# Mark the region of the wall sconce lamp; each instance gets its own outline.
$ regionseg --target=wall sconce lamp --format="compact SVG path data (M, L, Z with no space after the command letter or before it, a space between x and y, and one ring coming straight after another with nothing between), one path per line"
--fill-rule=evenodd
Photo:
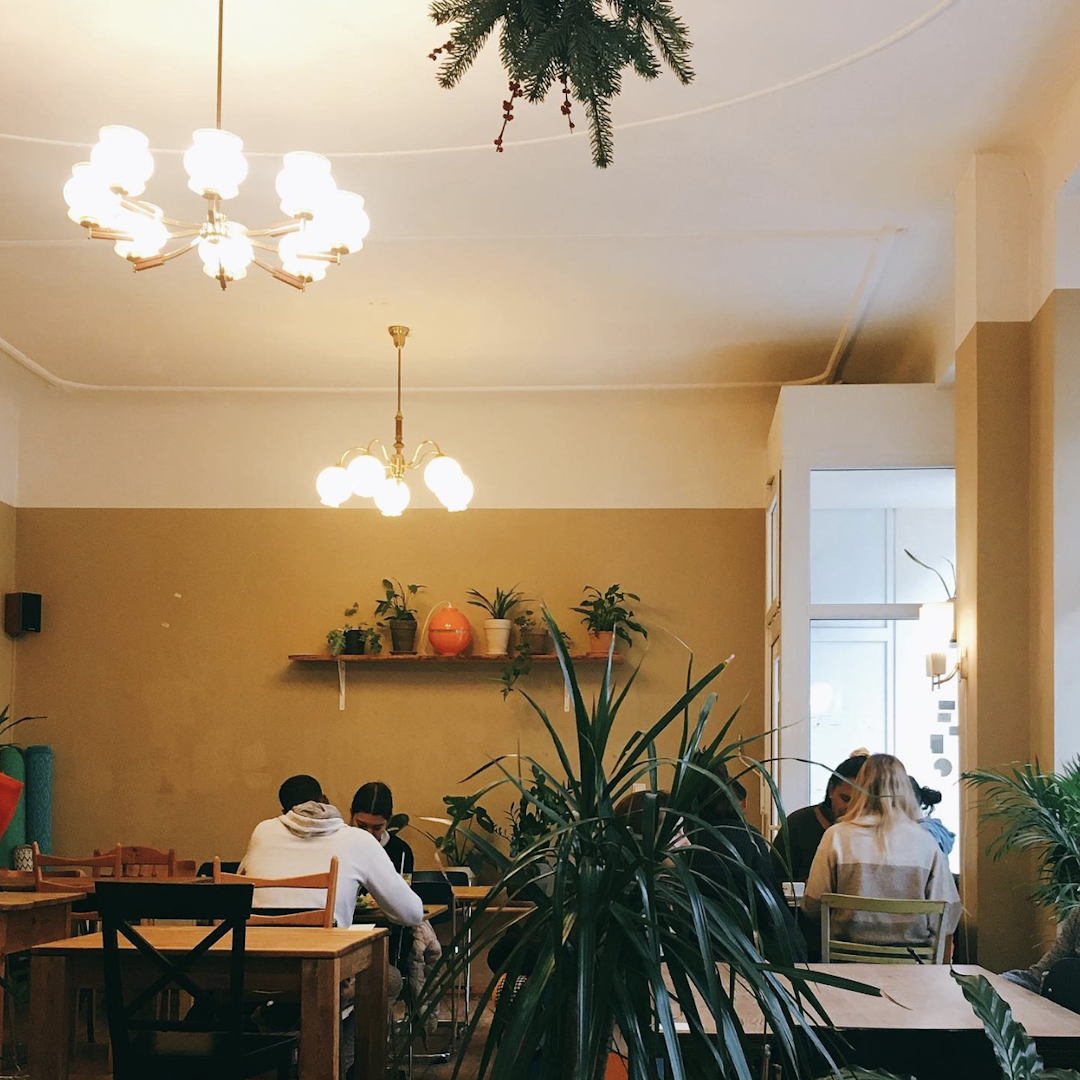
M967 676L966 652L962 651L952 669L947 674L948 649L956 647L955 616L955 600L951 599L943 602L921 604L919 612L919 621L926 648L926 675L932 679L932 688L936 690L957 676L965 680Z

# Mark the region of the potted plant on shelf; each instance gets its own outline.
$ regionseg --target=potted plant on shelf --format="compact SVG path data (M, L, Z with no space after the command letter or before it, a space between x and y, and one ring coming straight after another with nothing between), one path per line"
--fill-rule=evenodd
M467 602L486 611L490 617L484 621L485 641L485 656L503 656L509 653L509 637L513 624L509 617L514 608L520 604L530 602L518 589L516 585L506 592L496 587L493 600L474 589L468 590L468 595L474 598Z
M332 656L345 655L378 655L382 648L381 636L377 627L369 626L365 621L356 626L347 622L340 627L330 630L327 634L327 642ZM354 617L358 610L358 603L355 602L343 612L346 618Z
M416 608L409 606L409 601L421 590L426 587L421 584L411 584L403 587L401 583L395 579L383 579L382 584L386 597L375 606L375 616L388 615L386 622L390 629L391 637L391 653L396 654L411 654L416 652L416 640L418 629L416 618Z
M611 651L614 636L632 646L631 633L636 633L647 639L647 630L635 620L635 612L626 606L628 601L640 601L640 595L623 591L620 584L613 584L603 592L592 586L586 586L581 604L571 609L583 616L581 621L587 628L589 641L588 656L606 655Z
M515 617L513 621L519 631L519 644L527 647L531 655L543 655L550 652L550 638L548 630L542 619L531 609L526 609L523 613Z

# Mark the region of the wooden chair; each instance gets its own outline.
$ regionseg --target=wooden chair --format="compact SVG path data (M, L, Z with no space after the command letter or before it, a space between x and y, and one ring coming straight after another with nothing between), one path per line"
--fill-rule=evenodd
M279 879L259 878L251 876L225 872L221 868L221 859L215 856L213 879L215 883L249 884L256 888L288 888L325 890L325 906L318 908L271 915L252 914L248 920L249 926L272 925L305 926L328 928L333 928L338 872L338 857L332 857L328 872Z
M940 964L944 963L945 935L942 931L948 902L943 900L920 900L872 898L829 893L821 896L821 948L822 962L845 962L903 964ZM835 939L831 932L831 912L836 910L857 911L906 916L926 916L931 926L931 941L925 945L894 945L866 944ZM934 915L937 919L934 930Z
M40 892L67 893L85 893L87 900L76 903L72 916L74 921L97 921L98 915L90 898L95 892L101 870L110 870L114 877L121 877L121 848L119 844L110 851L87 857L64 857L42 854L36 842L32 844L35 889ZM72 871L90 871L79 876L70 876ZM52 872L46 873L44 868L53 868Z
M104 976L115 1080L246 1080L274 1070L279 1080L291 1080L293 1053L298 1042L294 1035L249 1033L244 1031L244 973L246 921L251 912L253 885L118 883L100 879L97 887L102 924ZM200 943L182 956L165 956L140 934L137 924L144 919L204 920L214 922ZM216 996L199 983L196 962L211 946L231 932L227 988ZM163 991L178 988L190 994L198 1007L184 1020L160 1019L148 1007ZM119 940L121 936L140 952L157 978L147 985L147 976L138 979L130 994L126 992Z
M150 847L138 845L118 845L121 852L121 872L119 876L126 878L175 878L178 873L178 862L174 848L164 851ZM102 852L95 850L95 856L100 856ZM104 876L97 871L94 876Z

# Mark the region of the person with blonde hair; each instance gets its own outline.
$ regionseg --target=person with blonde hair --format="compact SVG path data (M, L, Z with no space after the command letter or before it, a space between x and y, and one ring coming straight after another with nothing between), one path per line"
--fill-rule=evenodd
M892 755L876 754L867 757L854 783L855 795L842 818L825 832L812 864L802 903L802 911L809 920L820 920L821 895L832 893L884 899L930 899L947 901L941 933L953 934L959 920L961 905L947 861L934 839L921 825L921 815L905 766ZM927 945L933 930L928 917L836 910L831 918L834 938L868 944Z

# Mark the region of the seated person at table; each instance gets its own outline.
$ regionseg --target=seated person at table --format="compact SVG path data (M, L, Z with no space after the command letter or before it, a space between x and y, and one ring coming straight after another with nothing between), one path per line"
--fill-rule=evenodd
M399 835L388 830L388 824L393 815L393 798L391 789L383 782L370 782L359 788L353 798L350 811L352 825L371 834L381 845L397 871L403 875L412 875L414 868L414 856L411 848ZM419 996L430 970L442 953L441 945L430 923L425 920L415 930L407 931L397 928L391 930L388 954L390 964L409 985L415 998Z
M1047 974L1053 965L1062 960L1073 958L1080 958L1080 909L1076 909L1057 927L1057 936L1054 944L1035 965L1029 968L1012 970L1004 972L1003 977L1035 993L1040 993Z
M933 808L942 801L941 792L920 786L914 777L910 777L913 791L921 813L921 824L933 838L946 856L950 854L955 843L955 834L945 826L943 822L933 817Z
M852 783L866 759L865 755L853 755L838 765L829 778L825 795L821 803L799 809L789 814L774 841L773 856L777 872L785 880L806 881L817 849L825 833L845 812L855 793Z
M930 834L921 826L921 814L908 776L901 762L891 755L877 754L868 757L856 779L856 793L842 819L826 831L814 858L802 902L802 911L809 920L819 921L822 894L835 893L871 898L947 900L941 934L953 934L962 908L946 858ZM832 934L836 939L867 944L927 945L933 936L929 917L839 910L832 913Z
M422 902L401 877L376 839L365 831L348 827L335 807L330 805L317 779L300 774L285 781L278 792L282 815L259 822L252 834L239 871L254 877L281 878L326 872L332 857L338 857L338 876L334 923L340 927L352 926L358 891L366 888L391 920L411 927L423 921ZM257 889L254 906L278 909L304 909L313 906L314 891L303 889Z
M397 833L388 831L388 824L393 815L393 797L391 789L383 782L370 782L357 789L351 804L351 824L370 833L381 845L398 873L402 875L412 875L414 868L414 857L411 847Z
M729 776L725 765L720 763L719 784L698 814L709 828L687 826L686 835L690 843L706 850L692 852L691 861L692 868L725 896L746 892L748 886L754 890L756 926L760 934L762 953L774 963L806 960L805 942L784 894L782 884L770 857L768 844L760 832L744 818L741 807L746 794L742 784Z

